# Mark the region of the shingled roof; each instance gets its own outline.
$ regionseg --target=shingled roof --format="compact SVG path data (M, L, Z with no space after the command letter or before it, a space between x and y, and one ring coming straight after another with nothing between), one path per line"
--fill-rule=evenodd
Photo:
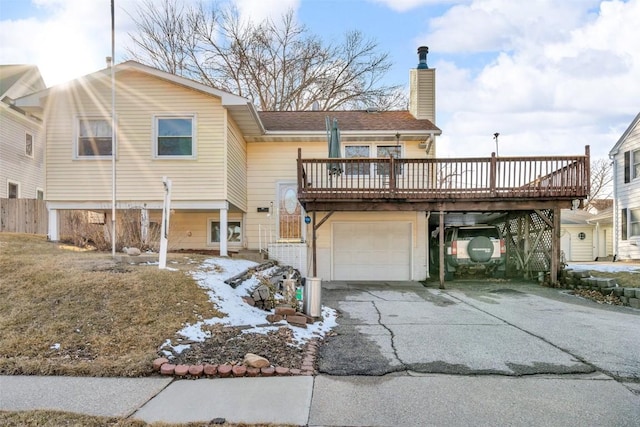
M398 131L433 131L440 134L440 129L428 120L417 120L407 111L378 111L354 110L350 111L262 111L258 113L266 130L274 132L283 131L326 131L326 117L337 119L341 131L383 131L387 130Z

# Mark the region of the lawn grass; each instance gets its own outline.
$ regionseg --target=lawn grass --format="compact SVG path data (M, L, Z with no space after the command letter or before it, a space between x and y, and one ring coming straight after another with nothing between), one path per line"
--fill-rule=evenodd
M186 322L194 323L200 319L221 316L209 300L204 290L200 288L187 272L199 265L205 256L186 254L168 254L168 265L178 270L161 270L155 265L132 265L128 263L116 263L109 253L82 250L72 246L48 242L44 236L4 233L0 233L0 364L0 374L99 376L137 377L152 374L152 360L158 356L157 349L166 339L174 337Z
M211 426L212 424L208 422L192 422L184 424L166 423L162 422L148 423L138 420L118 418L93 416L57 411L22 411L18 412L8 411L0 411L0 424L4 427L57 427L61 426L76 427L200 427ZM225 423L220 425L224 427L293 427L288 425L264 424L235 424Z

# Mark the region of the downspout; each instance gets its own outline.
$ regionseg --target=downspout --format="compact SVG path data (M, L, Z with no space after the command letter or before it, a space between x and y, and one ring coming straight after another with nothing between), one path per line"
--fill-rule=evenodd
M425 234L426 239L425 244L425 258L426 266L427 278L430 278L430 261L429 263L430 257L430 241L429 224L431 213L431 211L427 211L426 216L426 236Z
M613 213L612 211L613 219L613 251L614 261L618 259L619 226L618 213L618 199L617 176L617 162L614 155L609 154L609 157L612 161L613 169L612 167L613 183Z

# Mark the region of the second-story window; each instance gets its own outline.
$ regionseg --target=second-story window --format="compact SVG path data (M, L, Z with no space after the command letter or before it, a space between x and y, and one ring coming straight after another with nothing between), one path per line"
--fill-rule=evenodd
M111 120L102 118L79 118L78 123L77 156L86 158L105 157L112 155L112 133Z
M640 178L640 150L636 150L632 152L632 158L633 166L632 164L633 175L633 179Z
M377 146L377 158L388 158L392 157L396 159L400 158L402 154L401 145L392 145L388 146ZM377 169L377 175L389 175L389 163L379 163ZM398 175L402 173L402 164L396 164L395 170L395 174Z
M33 157L33 135L29 133L26 133L25 144L25 155L29 157Z
M345 158L370 158L370 147L367 145L348 145L344 147ZM366 163L345 163L345 173L348 175L368 175L370 172L370 164Z
M195 116L156 116L155 121L155 136L154 140L156 157L192 158L195 157Z

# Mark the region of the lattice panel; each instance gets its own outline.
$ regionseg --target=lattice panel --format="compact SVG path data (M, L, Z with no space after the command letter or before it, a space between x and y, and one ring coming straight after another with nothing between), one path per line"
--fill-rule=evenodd
M528 279L538 272L548 272L551 268L553 230L536 211L512 213L506 222L498 225L506 241L508 258L507 265L507 273L512 276L521 275ZM553 224L553 210L543 210L538 212Z

